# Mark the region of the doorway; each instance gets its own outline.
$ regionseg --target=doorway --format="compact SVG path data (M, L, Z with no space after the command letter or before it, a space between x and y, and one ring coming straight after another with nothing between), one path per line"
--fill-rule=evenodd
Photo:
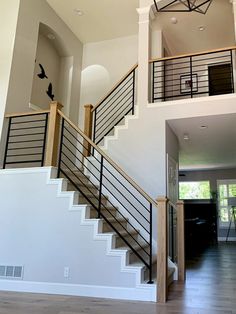
M208 66L209 88L209 96L225 94L233 93L233 87L232 72L232 68L230 64L222 64L218 65Z

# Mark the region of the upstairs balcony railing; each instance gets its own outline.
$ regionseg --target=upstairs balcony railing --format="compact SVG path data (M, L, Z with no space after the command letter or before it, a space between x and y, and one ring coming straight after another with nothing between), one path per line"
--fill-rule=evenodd
M235 89L234 80L235 58L235 47L230 47L228 48L220 49L194 54L189 54L173 57L162 58L150 61L152 77L152 91L151 102L167 101L192 98L204 96L209 96L233 93Z

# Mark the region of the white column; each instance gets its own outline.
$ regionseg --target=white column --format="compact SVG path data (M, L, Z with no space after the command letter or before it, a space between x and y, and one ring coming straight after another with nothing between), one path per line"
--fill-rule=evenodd
M235 43L236 41L236 0L230 0L231 4L232 2L232 6L234 21L234 31ZM236 66L235 53L235 49L233 52L233 68L234 84L234 91L236 94Z
M234 28L235 42L236 40L236 0L230 0L230 2L232 2L233 11L234 21Z
M10 1L0 1L0 36L1 40L0 53L0 139L1 137L4 117L8 92L11 69L13 54L15 35L16 31L19 6L20 0L12 0Z
M137 9L139 16L139 24L138 47L138 78L137 99L137 103L140 108L144 107L148 104L149 92L149 69L150 47L150 22L154 15L151 6L141 8Z

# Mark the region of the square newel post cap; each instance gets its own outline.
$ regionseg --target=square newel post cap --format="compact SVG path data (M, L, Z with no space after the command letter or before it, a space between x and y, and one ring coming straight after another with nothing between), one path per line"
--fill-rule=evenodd
M168 202L168 198L164 196L160 196L156 199L157 203L164 203Z
M84 105L85 110L86 109L88 109L92 110L93 109L93 105L91 104L88 104Z
M57 101L54 101L50 103L50 109L57 107L55 108L59 110L60 110L64 107L61 103Z

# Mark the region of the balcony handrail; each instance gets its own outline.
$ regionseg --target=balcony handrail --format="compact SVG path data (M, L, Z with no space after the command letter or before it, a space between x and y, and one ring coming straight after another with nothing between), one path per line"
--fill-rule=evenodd
M92 147L108 161L114 168L118 172L141 194L149 203L152 203L152 205L157 206L157 202L148 195L138 184L121 169L106 153L95 144L94 143L91 139L84 134L83 131L72 122L70 120L64 113L59 110L58 111L59 115L66 120L68 124L84 138L91 146Z
M21 117L35 115L50 113L50 109L46 110L32 111L29 112L19 113L8 113L3 116L6 118L8 118Z
M90 111L93 112L108 98L113 92L127 77L128 76L138 67L138 63L136 63L116 84L108 91L110 92L107 92L105 96L101 98L99 102L95 105L94 106L92 110Z
M160 58L154 58L149 60L149 63L152 63L158 61L162 61L176 59L181 58L190 57L213 53L221 52L231 50L236 50L236 46L228 46L230 47L219 48L210 50L206 50L201 52L193 53L182 54L168 57Z

